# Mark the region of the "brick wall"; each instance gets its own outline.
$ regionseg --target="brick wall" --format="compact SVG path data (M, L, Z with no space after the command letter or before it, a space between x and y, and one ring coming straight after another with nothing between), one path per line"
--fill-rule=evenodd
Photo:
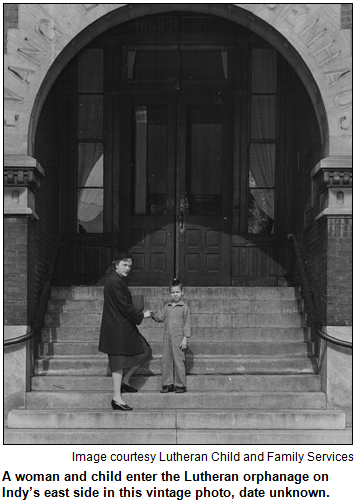
M294 95L299 97L295 102L296 106L294 120L295 128L294 135L295 141L294 145L295 159L293 189L293 233L297 236L305 263L309 285L313 295L317 318L323 325L351 325L352 309L351 297L352 261L351 224L349 219L337 219L323 218L315 221L316 214L320 211L317 206L313 207L311 199L311 178L310 173L320 159L320 140L319 131L312 104L302 85L297 81ZM294 264L292 275L292 284L297 286L301 284L297 268Z
M7 35L9 28L18 28L18 4L6 3L3 6L3 19L4 41L4 53L8 52L7 51Z
M28 219L25 217L8 217L4 219L4 291L6 294L4 297L4 325L27 325L28 321L27 304L27 252L28 230Z
M326 324L338 326L352 326L352 218L328 218L326 227L327 231L328 244L327 249L327 309Z
M341 4L341 29L352 29L352 19L353 5L350 3L346 4Z

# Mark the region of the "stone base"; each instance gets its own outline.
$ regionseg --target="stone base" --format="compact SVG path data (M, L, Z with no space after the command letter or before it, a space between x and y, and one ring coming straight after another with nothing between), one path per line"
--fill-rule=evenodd
M4 424L6 427L8 414L12 409L25 408L25 397L26 393L29 389L30 369L30 348L31 342L27 341L19 344L4 347ZM27 326L5 326L4 331L4 341L26 334L31 329Z
M322 366L322 373L323 387L327 395L327 409L342 409L346 415L346 425L349 426L352 424L352 350L333 344L323 342L322 353L323 357ZM332 337L352 342L352 327L338 326L327 326L321 329Z

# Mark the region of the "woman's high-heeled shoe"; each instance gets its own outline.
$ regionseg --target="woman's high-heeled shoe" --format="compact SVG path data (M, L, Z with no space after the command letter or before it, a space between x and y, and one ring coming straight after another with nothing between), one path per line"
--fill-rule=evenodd
M132 409L131 407L126 404L120 404L113 400L112 399L111 403L113 410L131 411Z
M130 385L123 382L122 381L121 388L121 392L133 393L138 392L138 390Z

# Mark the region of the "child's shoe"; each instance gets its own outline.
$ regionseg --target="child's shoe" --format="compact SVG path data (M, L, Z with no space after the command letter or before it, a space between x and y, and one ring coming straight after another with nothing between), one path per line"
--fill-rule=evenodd
M184 386L180 387L176 386L175 389L175 393L185 393L186 391L186 387Z
M160 392L161 393L170 393L175 391L175 387L172 383L172 385L167 385L163 386Z

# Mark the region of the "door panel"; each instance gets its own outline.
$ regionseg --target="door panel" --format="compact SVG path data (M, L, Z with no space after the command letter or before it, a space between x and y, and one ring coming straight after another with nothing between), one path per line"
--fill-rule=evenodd
M166 285L172 278L174 267L174 233L175 149L175 132L174 109L171 104L171 100L167 98L160 99L142 96L128 99L120 109L121 116L120 177L120 218L121 240L123 247L133 253L133 268L130 274L130 283L143 285L147 284Z
M231 125L228 112L224 106L212 104L210 100L194 99L194 102L182 99L179 106L177 174L178 178L178 196L180 221L177 225L177 236L179 236L179 245L176 259L179 278L187 285L229 285L231 281L231 192Z
M130 275L131 284L168 284L177 275L187 285L229 285L231 281L231 151L229 117L226 108L195 97L194 104L183 96L170 98L142 97L128 100L121 111L121 202L120 215L122 244L133 254L133 269Z

